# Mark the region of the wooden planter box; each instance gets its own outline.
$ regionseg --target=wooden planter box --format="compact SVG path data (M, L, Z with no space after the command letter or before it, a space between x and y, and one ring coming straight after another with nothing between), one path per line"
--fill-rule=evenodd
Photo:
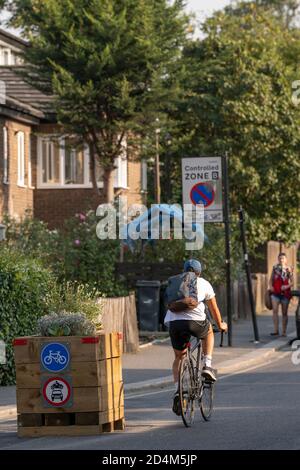
M121 354L121 338L119 333L111 333L87 337L26 337L16 338L14 342L14 349L16 369L17 391L18 436L73 435L90 435L124 429L124 395L122 377Z

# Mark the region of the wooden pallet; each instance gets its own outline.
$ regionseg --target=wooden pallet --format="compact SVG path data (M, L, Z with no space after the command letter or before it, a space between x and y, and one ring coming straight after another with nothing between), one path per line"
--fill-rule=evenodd
M74 436L93 435L97 435L105 433L109 433L117 431L124 431L125 427L125 418L120 418L120 419L106 423L99 424L81 425L71 424L73 425L50 425L51 421L50 420L49 425L35 426L18 426L18 437L31 437L54 436Z
M53 338L31 337L17 338L14 349L16 368L17 390L18 436L72 435L90 435L124 429L124 390L122 376L120 337L117 333L110 333L87 338L83 337L65 337ZM48 342L67 343L70 353L70 367L63 373L53 373L45 371L40 364L40 356L42 348ZM49 406L42 394L43 385L51 377L68 379L72 392L70 397L64 406Z

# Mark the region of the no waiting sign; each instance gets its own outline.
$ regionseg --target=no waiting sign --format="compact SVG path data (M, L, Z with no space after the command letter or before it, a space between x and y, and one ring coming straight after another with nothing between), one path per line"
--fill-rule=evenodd
M204 208L204 222L223 222L222 185L222 161L221 157L195 157L193 158L182 158L182 182L183 204L192 204L196 206L198 204L203 204Z

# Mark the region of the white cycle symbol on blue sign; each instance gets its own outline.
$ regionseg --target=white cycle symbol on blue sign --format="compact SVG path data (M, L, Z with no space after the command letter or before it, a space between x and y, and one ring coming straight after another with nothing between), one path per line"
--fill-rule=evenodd
M41 360L42 364L47 370L57 372L62 370L66 368L68 364L70 359L68 350L66 346L60 343L49 343L41 350Z

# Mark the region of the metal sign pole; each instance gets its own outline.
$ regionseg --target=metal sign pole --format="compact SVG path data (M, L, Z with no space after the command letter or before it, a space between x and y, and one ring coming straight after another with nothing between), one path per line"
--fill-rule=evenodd
M244 256L244 264L246 273L249 298L253 326L254 334L254 343L259 343L259 335L255 307L253 292L251 278L249 259L248 255L244 223L244 212L242 207L238 210L239 218L242 244Z
M225 238L225 251L226 273L226 289L227 311L228 335L228 346L232 347L232 300L231 277L231 258L230 235L229 196L229 189L228 166L228 157L227 152L223 158L223 179L224 201L224 216Z

